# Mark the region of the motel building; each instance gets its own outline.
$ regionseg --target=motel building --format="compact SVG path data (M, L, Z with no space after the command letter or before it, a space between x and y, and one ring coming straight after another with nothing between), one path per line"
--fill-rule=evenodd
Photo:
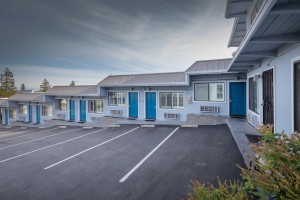
M100 81L97 85L87 86L56 86L43 94L26 94L19 93L6 100L0 100L0 104L2 115L2 124L9 124L15 120L31 123L47 123L48 120L55 119L74 122L101 123L101 117L107 116L154 121L187 121L189 114L241 117L246 118L249 123L255 127L261 124L273 124L275 133L284 131L288 134L296 131L300 132L300 1L280 0L228 0L225 12L225 18L234 18L234 24L228 45L230 47L238 47L233 58L197 61L184 71L180 72L145 74L111 75Z

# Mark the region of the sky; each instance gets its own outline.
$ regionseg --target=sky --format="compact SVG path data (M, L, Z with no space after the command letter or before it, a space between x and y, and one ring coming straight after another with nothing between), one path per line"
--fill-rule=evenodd
M228 42L233 24L233 20L224 18L226 0L213 0L1 0L0 13L0 74L6 67L13 71L16 84L18 89L23 82L27 89L38 89L43 79L47 78L52 86L57 85L68 85L73 80L79 85L87 85L96 84L108 75L115 74L129 74L184 71L196 61L201 60L232 57L232 52L236 49L227 47Z

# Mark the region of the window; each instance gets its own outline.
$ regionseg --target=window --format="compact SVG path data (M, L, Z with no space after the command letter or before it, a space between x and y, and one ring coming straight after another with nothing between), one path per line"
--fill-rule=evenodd
M16 110L14 109L9 109L9 118L12 119L16 119Z
M256 80L255 82L253 77L249 79L249 109L254 112L257 113L258 113L258 109L259 107L258 102L259 104L258 97L258 84Z
M55 102L55 107L56 105L55 109L57 110L66 111L67 109L67 100L65 99L56 99Z
M50 105L42 105L42 116L52 116L52 106Z
M88 101L89 109L89 113L103 113L103 100L90 100Z
M109 99L109 106L125 106L125 93L117 92L110 92L108 93Z
M225 100L224 89L224 83L195 83L194 86L194 100L197 101L209 101L220 102Z
M22 114L27 114L27 110L28 106L23 104L19 104L19 113Z
M161 92L159 93L160 97L160 108L169 109L182 109L184 107L183 104L183 93L164 92Z

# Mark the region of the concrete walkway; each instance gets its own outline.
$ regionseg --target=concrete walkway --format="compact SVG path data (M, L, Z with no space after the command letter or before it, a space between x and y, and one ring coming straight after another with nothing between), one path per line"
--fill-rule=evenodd
M244 119L232 118L227 118L227 122L228 126L230 129L235 141L242 156L246 165L249 166L250 160L247 154L251 156L252 157L254 157L254 154L248 146L249 142L249 141L246 136L246 134L251 135L256 135L260 136L261 134Z

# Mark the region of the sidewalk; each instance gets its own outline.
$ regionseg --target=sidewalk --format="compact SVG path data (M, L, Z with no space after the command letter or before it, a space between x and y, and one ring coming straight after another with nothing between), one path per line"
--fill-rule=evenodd
M246 134L251 135L255 135L259 136L262 135L244 119L232 118L227 118L227 122L228 126L230 129L234 139L243 158L246 165L249 166L250 160L246 154L248 154L252 157L254 157L254 153L252 152L248 146L249 142L249 141L246 136Z

